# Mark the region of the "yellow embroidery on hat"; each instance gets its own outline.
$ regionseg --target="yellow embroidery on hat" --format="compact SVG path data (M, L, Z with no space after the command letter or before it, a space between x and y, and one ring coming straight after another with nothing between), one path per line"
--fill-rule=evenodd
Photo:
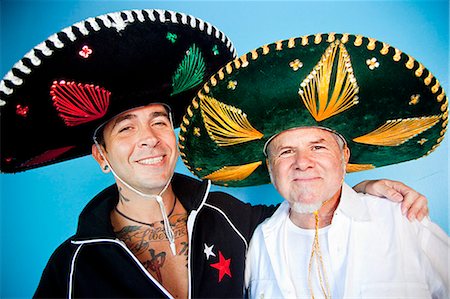
M230 62L226 64L225 69L228 74L231 74L232 70L233 70L231 66L231 63L233 62Z
M397 62L400 61L402 52L398 49L395 48L395 55L393 56L393 60Z
M263 49L263 53L262 51L263 55L264 55L268 54L270 51L270 47L269 49L268 45L265 45L261 48Z
M218 170L202 178L205 179L209 179L213 181L237 181L244 180L254 172L256 168L262 164L262 161L258 161L251 163L242 165L234 166L225 166Z
M421 133L433 127L439 120L441 116L439 115L434 116L392 120L388 120L385 124L373 131L365 135L353 139L354 142L373 145L388 146L397 146L402 144Z
M194 136L200 137L201 136L200 132L200 128L196 127L194 127L194 131L193 132Z
M423 138L418 141L417 142L418 144L422 145L428 141L428 140L429 139Z
M415 95L411 95L409 103L409 105L417 105L415 104L419 103L420 99L420 94L413 94Z
M195 99L192 100L192 104L194 108L194 109L198 109L199 107L198 101ZM198 95L200 96L204 96L199 92Z
M308 36L303 36L302 37L301 36L302 40L301 42L302 46L305 46L309 44L308 40Z
M251 56L252 60L256 60L258 58L258 54L256 50L252 50L254 51L251 51Z
M381 44L383 45L381 51L380 49L380 53L383 55L386 55L389 51L390 45L384 42Z
M428 75L424 80L425 85L429 86L428 85L430 84L433 77L433 76L430 71Z
M369 42L367 46L367 49L370 50L374 50L376 46L376 39L372 38L368 38Z
M431 90L433 94L437 93L437 92L439 89L440 84L438 80L437 79L435 84L431 89Z
M314 39L314 43L317 44L321 43L322 39L322 37L321 33L317 33L319 34L316 34Z
M354 45L358 47L361 46L362 42L362 36L360 35L356 35L355 38Z
M347 173L361 171L373 169L376 167L372 164L354 164L348 163L346 167L346 171Z
M238 82L237 84L237 81L234 81L230 80L227 85L227 89L235 90L237 86Z
M295 38L290 38L288 41L288 48L291 48L295 47Z
M242 63L241 67L243 67L243 68L248 66L249 64L248 60L247 59L247 54L245 54L241 56L240 59ZM221 79L223 79L222 77Z
M327 42L331 43L332 42L335 40L335 32L332 32L328 34Z
M358 94L359 88L354 75L349 55L344 45L338 41L330 44L320 60L311 72L303 81L300 85L299 95L305 105L311 114L317 121L321 121L346 110L358 103Z
M239 59L235 59L234 62L235 69L239 69L241 65Z
M225 75L224 74L223 69L221 69L218 71L219 79L222 80L223 80Z
M438 102L440 102L444 99L445 95L445 92L442 90L440 94L439 93L439 97L438 95L437 98Z
M367 58L366 63L370 70L374 70L374 69L379 67L380 64L379 63L377 60L378 59L374 57L370 59L368 59Z
M419 63L419 67L418 68L415 72L416 77L420 77L423 73L424 67L423 65Z
M283 44L282 46L282 42L284 41L280 40L276 42L276 50L278 51L282 50Z
M261 139L263 135L251 125L247 118L247 115L237 108L220 102L213 98L205 95L201 100L201 111L206 130L213 141L214 141L220 146L229 146L246 142L253 140Z
M414 59L410 56L408 54L408 60L405 65L408 69L413 69L414 65Z
M345 44L346 43L347 43L349 38L349 34L348 33L344 33L342 36L341 40L340 38L341 43Z
M289 63L289 65L294 71L296 71L301 68L303 67L303 63L298 59L296 59L292 61Z

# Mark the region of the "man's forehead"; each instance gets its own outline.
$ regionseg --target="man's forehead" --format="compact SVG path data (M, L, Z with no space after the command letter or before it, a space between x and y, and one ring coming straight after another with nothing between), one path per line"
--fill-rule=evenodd
M294 129L290 129L282 132L277 136L270 142L274 145L280 145L293 142L300 140L308 142L325 142L334 140L334 133L320 128L296 128Z

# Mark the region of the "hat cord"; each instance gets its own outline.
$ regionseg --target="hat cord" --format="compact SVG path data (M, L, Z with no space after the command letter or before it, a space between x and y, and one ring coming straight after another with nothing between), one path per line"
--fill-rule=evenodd
M158 195L150 194L146 194L138 190L127 183L121 178L117 175L103 153L103 152L95 137L94 139L94 143L103 159L105 160L111 172L117 180L118 180L123 184L129 189L139 195L146 198L153 198L158 202L163 219L165 232L170 244L170 248L173 255L176 255L176 248L174 234L167 216L162 197L161 195L166 191L173 177L173 172L169 179L166 183L164 187L159 193Z
M317 271L319 278L320 286L324 295L326 299L330 298L331 299L331 295L324 264L322 259L322 255L319 242L319 233L318 235L319 227L319 219L318 210L314 211L315 221L315 234L313 243L312 248L308 270L308 284L311 294L311 298L314 299L314 295L311 278L312 265L315 258L317 265Z

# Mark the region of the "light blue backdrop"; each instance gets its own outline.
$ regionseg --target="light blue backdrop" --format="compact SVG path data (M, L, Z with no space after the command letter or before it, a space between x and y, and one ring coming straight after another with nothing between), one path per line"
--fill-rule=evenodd
M1 0L0 4L1 14L1 77L29 50L55 32L85 18L125 9L158 8L179 11L197 16L215 25L231 38L240 55L261 45L282 39L321 32L344 32L365 35L386 42L412 56L429 68L440 81L442 86L448 91L449 59L449 1L366 1L334 2L330 1L252 2L192 2L166 1L162 2L140 1L35 1ZM48 258L55 248L75 231L78 214L91 197L113 182L111 175L103 175L92 158L87 157L14 175L0 175L1 191L1 298L26 298L32 295ZM347 176L347 182L354 184L366 178L389 178L402 181L428 196L431 218L448 232L448 194L448 137L440 147L428 157L419 160ZM255 203L271 203L281 201L270 185L243 189L225 189L243 200ZM183 173L189 173L180 160L177 171Z

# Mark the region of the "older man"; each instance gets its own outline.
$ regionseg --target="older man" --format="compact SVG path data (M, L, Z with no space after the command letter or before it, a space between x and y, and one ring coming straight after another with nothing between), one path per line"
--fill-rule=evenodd
M232 45L225 35L209 24L192 16L174 12L155 10L135 10L108 14L80 22L56 34L33 50L17 64L5 80L1 99L8 103L2 113L2 141L2 158L2 171L15 172L45 165L84 155L91 151L103 171L114 175L117 183L98 194L81 212L77 232L56 250L47 264L34 297L75 297L128 298L242 297L243 289L245 252L252 233L258 224L275 211L273 207L247 205L224 193L209 192L210 181L203 182L173 173L178 154L174 130L180 123L188 102L205 79L233 56ZM416 193L408 198L407 205L421 214L424 202ZM373 190L392 191L381 182ZM409 194L409 190L398 183L399 188Z
M246 186L272 182L285 200L272 217L259 226L254 234L248 251L245 278L249 296L253 298L331 298L449 298L448 265L449 237L428 219L412 223L402 216L400 205L367 195L357 194L343 182L345 173L366 170L419 158L430 154L443 140L448 121L448 102L444 91L430 71L407 54L384 43L358 35L329 33L282 40L254 50L229 63L208 81L193 101L180 132L180 147L187 164L193 172L218 184L230 186Z
M378 200L374 196L358 194L343 182L350 152L346 144L339 135L322 128L311 127L291 129L281 133L271 140L267 148L269 170L273 184L286 201L280 206L275 214L257 228L250 244L246 264L246 284L250 298L274 298L283 297L310 298L415 298L449 298L448 254L450 242L448 236L436 225L427 218L420 222L409 222L403 217L397 204Z

